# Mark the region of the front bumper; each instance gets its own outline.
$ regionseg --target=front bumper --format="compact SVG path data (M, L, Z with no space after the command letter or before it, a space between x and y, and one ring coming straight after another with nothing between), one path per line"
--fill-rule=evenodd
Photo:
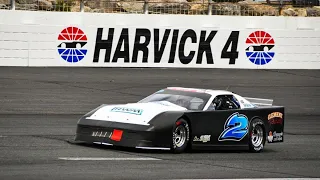
M138 148L145 149L157 149L170 150L170 143L166 142L162 137L162 132L154 131L152 125L151 127L147 126L143 127L136 125L125 124L119 123L110 123L98 122L95 120L92 121L93 125L83 124L78 124L76 132L75 141L89 143L109 145L117 146ZM122 133L121 135L117 134L115 138L115 131L121 131ZM88 122L88 120L85 121Z

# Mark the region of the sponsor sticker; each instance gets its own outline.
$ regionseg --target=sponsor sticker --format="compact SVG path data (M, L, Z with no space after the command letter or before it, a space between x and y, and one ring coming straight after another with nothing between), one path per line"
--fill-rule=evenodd
M112 133L105 131L93 131L91 135L91 136L96 137L110 137Z
M201 135L199 139L196 135L193 140L195 142L201 142L205 143L210 141L211 135Z
M268 141L271 142L283 141L283 132L277 133L275 130L272 134L272 131L270 131L268 137Z
M272 112L274 113L270 113L268 116L268 120L270 124L282 124L283 122L283 113L279 112Z
M111 109L111 112L119 112L132 114L141 115L143 111L142 109L129 108L125 107L115 107Z

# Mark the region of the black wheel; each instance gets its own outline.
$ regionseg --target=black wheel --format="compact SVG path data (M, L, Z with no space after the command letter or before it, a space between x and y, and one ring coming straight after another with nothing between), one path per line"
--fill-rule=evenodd
M263 121L259 119L255 119L251 121L249 129L249 150L252 152L261 152L264 148L264 147L266 140L266 135Z
M172 146L171 150L175 153L180 153L184 152L188 145L189 141L189 135L190 133L189 126L186 120L182 119L178 119L180 120L176 121L175 126L173 130L172 139Z

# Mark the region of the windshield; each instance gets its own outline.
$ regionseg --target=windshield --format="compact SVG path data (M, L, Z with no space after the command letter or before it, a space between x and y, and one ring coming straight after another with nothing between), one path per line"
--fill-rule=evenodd
M166 101L170 102L179 106L181 106L189 110L203 110L204 107L208 101L210 97L210 95L205 93L189 92L184 91L168 90L162 90L158 92L157 92L138 102L139 103L153 102L160 101Z

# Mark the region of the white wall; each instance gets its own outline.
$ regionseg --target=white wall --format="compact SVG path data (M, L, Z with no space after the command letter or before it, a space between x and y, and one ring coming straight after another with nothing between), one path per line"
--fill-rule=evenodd
M94 67L188 67L192 68L196 67L207 68L243 68L252 69L256 68L265 69L320 69L320 18L312 17L270 17L266 16L258 17L238 16L162 15L111 14L77 13L48 12L12 11L4 10L0 10L0 66L51 66ZM114 28L114 34L110 59L112 59L119 39L120 34L123 28L128 28L129 48L129 63L124 63L124 59L120 59L116 62L104 62L104 51L100 52L99 62L93 64L93 59L97 35L97 28L103 28L103 33L102 38L107 39L109 28ZM87 38L87 44L83 46L88 52L81 61L74 63L70 63L61 58L57 46L63 42L68 41L59 41L58 37L61 31L70 26L78 27L83 30ZM274 46L270 52L276 53L269 63L262 65L257 65L251 62L246 55L246 48L250 45L245 43L248 36L254 31L264 31L270 34L274 40ZM138 53L137 63L132 63L132 58L136 32L136 28L144 28L150 31L150 42L147 47L149 53L147 59L149 63L142 63L142 52ZM218 31L210 43L214 64L208 64L205 55L202 59L202 64L196 64L201 31L206 31L206 38L211 31ZM238 57L235 61L235 64L229 64L229 59L225 59L221 58L222 50L226 43L232 31L239 31L239 37L234 40L238 41L237 45ZM181 64L179 57L178 49L182 34L188 29L196 34L196 43L192 43L190 38L187 39L185 44L185 56L191 51L195 51L195 55L189 64ZM162 41L165 28L171 30L160 63L154 63L154 29L160 29L160 42ZM171 45L176 43L172 43L173 31L175 29L179 30L177 41L177 49L175 53L174 63L169 63ZM141 43L146 39L142 38Z

